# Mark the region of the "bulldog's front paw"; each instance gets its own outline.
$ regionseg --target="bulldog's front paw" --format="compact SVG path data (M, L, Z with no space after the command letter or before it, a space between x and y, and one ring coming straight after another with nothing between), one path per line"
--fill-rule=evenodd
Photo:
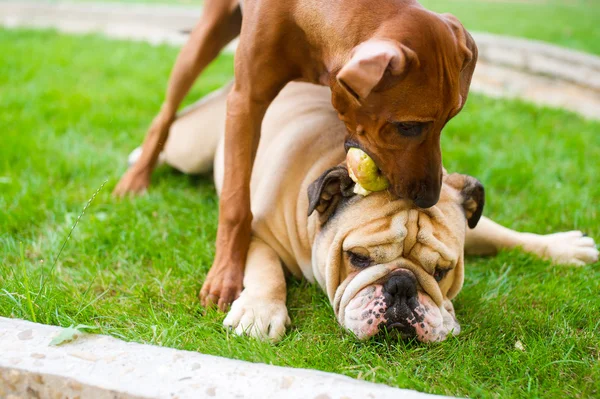
M548 259L557 264L566 264L580 266L597 262L599 257L599 252L593 239L586 236L580 231L572 231L568 232L558 233L542 236L541 243L540 254L543 258Z
M251 295L243 291L239 298L234 301L228 314L224 321L224 326L233 329L237 335L247 335L262 340L269 340L276 343L285 335L286 327L290 325L290 321L285 303L283 301Z

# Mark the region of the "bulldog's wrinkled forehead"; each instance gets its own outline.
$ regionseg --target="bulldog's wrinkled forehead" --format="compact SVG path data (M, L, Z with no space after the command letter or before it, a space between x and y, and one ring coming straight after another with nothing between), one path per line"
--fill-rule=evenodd
M446 195L438 205L428 209L418 209L409 202L400 200L390 201L385 193L377 193L369 196L356 198L354 205L345 207L340 222L346 225L349 229L343 243L343 251L351 251L359 247L362 252L367 251L374 264L387 263L401 257L411 260L421 265L426 271L431 272L437 267L449 268L455 266L462 252L466 220L463 211L454 200Z
M372 193L366 197L356 196L344 199L339 205L336 211L319 232L313 245L312 259L314 275L318 283L326 292L331 302L345 291L350 280L359 285L350 291L373 283L371 274L377 265L385 266L390 273L405 260L412 265L420 287L439 302L445 297L451 298L458 293L462 284L462 275L463 252L467 221L459 191L443 186L440 201L435 206L427 209L415 208L411 201L395 200L386 192ZM436 268L446 270L454 269L459 271L438 284L434 277Z

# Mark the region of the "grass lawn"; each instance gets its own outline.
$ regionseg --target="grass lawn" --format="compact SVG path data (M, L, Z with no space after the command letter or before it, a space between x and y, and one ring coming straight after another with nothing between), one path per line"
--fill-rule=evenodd
M457 16L469 30L484 31L499 34L522 37L545 41L567 47L600 55L600 1L596 0L417 0L429 9L442 13L449 12ZM201 5L203 0L104 0L125 3L132 3L141 2L159 4L194 5ZM99 1L97 0L76 0L80 1Z
M74 37L42 32L0 30L0 143L0 315L65 326L78 323L98 326L97 332L131 340L258 362L324 370L396 386L441 394L476 397L600 397L600 264L579 268L553 266L517 251L504 253L495 258L468 258L465 285L454 304L464 332L457 337L436 345L376 339L361 343L339 328L324 293L302 281L291 281L288 304L293 326L282 342L276 346L230 335L221 326L223 314L202 310L196 296L213 257L218 204L210 177L191 178L163 168L156 173L148 196L118 201L109 194L125 168L127 152L139 144L162 99L168 72L177 52L174 48L105 40L94 36ZM578 228L600 240L600 123L586 121L567 112L539 108L516 101L501 101L473 95L464 111L447 128L443 136L445 166L452 171L467 172L480 178L487 190L486 215L512 227L542 233ZM225 56L218 59L193 90L192 100L225 83L232 74L232 58ZM80 221L50 275L54 259L87 201L104 182L108 181ZM514 349L518 340L525 350Z
M482 31L545 41L571 48L596 54L600 54L600 1L596 0L417 0L427 7L438 12L449 12L458 17L468 30Z

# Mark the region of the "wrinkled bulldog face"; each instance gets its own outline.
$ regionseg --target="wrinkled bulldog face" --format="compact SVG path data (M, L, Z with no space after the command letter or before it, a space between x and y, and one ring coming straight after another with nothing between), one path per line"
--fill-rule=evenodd
M473 177L455 174L444 177L440 200L436 206L426 209L415 208L409 200L393 200L388 192L374 193L366 197L350 196L342 167L326 172L335 175L333 179L324 178L316 208L319 212L321 228L313 244L312 263L316 279L328 295L340 324L361 339L367 339L383 331L406 338L416 338L423 342L441 341L460 332L460 326L456 319L451 299L459 292L463 284L464 244L467 225L473 228L481 214L483 203L483 187ZM320 184L318 179L312 186L313 198Z

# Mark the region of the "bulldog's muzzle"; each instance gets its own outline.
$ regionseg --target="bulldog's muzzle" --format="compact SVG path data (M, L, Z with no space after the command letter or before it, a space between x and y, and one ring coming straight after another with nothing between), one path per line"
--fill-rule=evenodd
M423 321L422 315L417 314L417 309L419 305L416 276L410 270L404 269L397 269L383 286L383 295L386 306L386 320L385 329L398 331L403 338L413 338L416 334L415 325Z

